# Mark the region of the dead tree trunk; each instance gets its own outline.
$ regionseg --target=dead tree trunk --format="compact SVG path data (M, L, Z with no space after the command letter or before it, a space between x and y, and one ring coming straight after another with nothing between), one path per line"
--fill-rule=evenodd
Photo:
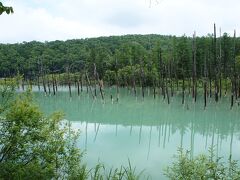
M97 72L97 78L99 85L100 92L102 99L103 101L104 99L103 86L103 80L101 80L100 81L99 76Z
M144 94L145 96L144 91L144 87L145 79L143 67L143 63L141 60L141 67L140 65L141 71L141 81L142 95L143 99L144 98Z
M207 81L205 77L204 84L204 109L206 109L207 103Z
M236 65L236 30L234 30L234 53L233 51L234 58L233 56L234 60L234 70L233 68L234 72L233 71L234 75L234 92L235 97L236 101L238 98L238 94L237 90L238 92L237 87L237 80Z
M168 80L169 76L168 76L165 81L165 86L166 90L167 100L168 104L170 104L169 94L168 87ZM166 74L170 75L169 74L169 69L168 71L166 66L165 65L165 70Z
M215 72L214 77L214 83L215 97L215 101L218 102L218 95L219 91L218 82L218 70L217 55L217 46L216 31L216 26L214 23L214 39L213 46L214 60L214 64L215 68L214 66L215 71L214 74Z
M183 75L182 86L182 104L184 104L185 100L185 82L184 77Z
M211 63L209 58L208 65L209 69L208 67L209 71L209 74L208 72L209 78L209 95L211 99L212 95L212 78L211 67Z
M118 66L117 57L115 60L115 68L116 80L116 84L117 98L117 103L119 99L119 83L118 70Z
M182 69L182 104L184 104L185 100L185 84L184 73L183 66Z
M221 66L222 60L222 53L221 40L222 36L221 35L221 27L219 31L220 32L219 43L219 74L220 72L219 79L219 93L220 99L222 96L222 70Z
M131 69L132 83L133 91L134 89L134 94L136 97L136 87L135 76L135 72L134 71L136 70L133 70L132 63L130 59Z
M77 83L77 91L79 97L80 94L80 83L78 78Z
M52 73L52 83L53 93L55 96L56 91L55 93L55 86L54 75Z
M40 92L40 73L41 75L40 68L40 63L38 58L37 67L38 67L37 80L38 89Z
M231 91L231 110L233 108L234 100L234 82L233 81L235 80L232 80L231 83L232 86Z
M67 70L68 82L69 94L71 98L72 96L71 87L70 74L70 67L69 66L65 69Z
M204 69L204 85L203 83L204 87L204 109L206 109L207 101L207 59L205 55Z
M191 77L187 78L188 92L189 96L191 93L191 87L193 83L192 82L191 78L189 78ZM193 97L194 99L194 96Z
M159 75L160 85L162 93L162 94L165 100L165 96L167 95L165 95L164 80L164 76L163 69L164 71L163 67L162 56L162 51L160 47L158 54L159 52L158 57L159 55Z
M155 86L156 81L155 83L155 78L153 76L153 88L154 100L156 97L156 86L155 88L156 84Z
M46 86L44 74L42 77L42 81L45 94L46 96L47 94Z
M87 94L89 92L89 88L88 83L89 85L88 80L86 73L85 74L85 78L86 86Z
M174 91L173 83L172 76L172 59L170 62L169 72L170 84L171 93L171 97L173 97Z
M40 79L38 74L37 76L37 83L38 89L40 92Z
M97 96L97 76L96 65L94 62L94 94L96 98Z
M81 93L83 90L83 77L82 79L83 75L80 75L80 81Z
M99 79L99 74L98 74L96 65L94 62L94 75L95 81L94 79L95 83L95 98L97 95L97 91L96 86L97 88L97 81L98 83L100 92L102 99L103 100L104 100L103 87L103 81Z
M56 76L54 79L55 83L55 89L57 93L58 90L58 84Z
M43 70L43 66L42 61L41 59L41 73L43 86L45 95L47 95L46 85L45 80L45 74Z
M192 99L193 97L195 102L196 102L197 94L197 90L196 75L196 33L195 31L193 35L192 50L192 62L193 60L192 65Z
M85 74L88 86L90 91L93 98L94 100L95 98L95 97L92 91L91 85L89 79L87 72L85 72Z
M238 98L240 98L240 77L238 75Z
M47 74L47 84L49 96L51 93L50 81L48 76Z

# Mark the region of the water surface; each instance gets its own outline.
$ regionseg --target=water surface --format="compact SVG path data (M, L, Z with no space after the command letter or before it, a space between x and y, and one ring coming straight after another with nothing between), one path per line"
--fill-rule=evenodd
M136 98L128 88L121 88L120 93L119 102L116 101L116 88L111 88L105 89L105 100L103 101L99 93L96 99L93 99L92 95L87 93L85 89L78 97L76 89L73 89L72 98L70 98L67 88L61 88L55 96L45 96L43 92L34 92L35 96L43 111L49 114L57 110L64 111L66 120L71 121L74 128L80 129L81 133L79 141L79 146L82 150L86 150L85 160L89 167L93 167L97 162L102 162L108 167L117 167L128 164L128 159L130 159L132 165L137 167L139 171L144 169L146 174L150 174L152 179L164 178L162 170L174 160L173 157L179 147L189 150L192 157L200 153L207 153L209 147L214 146L217 154L226 158L232 153L234 159L240 160L240 116L239 108L236 104L231 111L229 97L223 97L217 104L209 98L206 110L204 110L203 97L198 97L197 103L193 103L192 98L188 95L184 106L181 102L181 95L176 95L170 99L171 103L169 105L166 99L164 100L162 96L157 96L155 100L150 90L145 92L145 98L143 99L139 90ZM112 94L113 100L110 99Z

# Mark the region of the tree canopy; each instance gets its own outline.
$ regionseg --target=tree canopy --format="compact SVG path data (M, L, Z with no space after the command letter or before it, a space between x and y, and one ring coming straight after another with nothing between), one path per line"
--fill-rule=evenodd
M124 76L127 76L128 66L137 72L141 65L146 75L146 82L151 84L151 77L155 71L157 73L161 72L164 77L170 73L170 76L180 78L184 75L186 77L191 77L192 73L192 58L193 54L192 49L192 44L193 38L185 36L180 37L157 35L151 35L134 35L116 36L93 38L79 39L63 41L41 42L34 41L30 42L25 42L18 44L0 44L0 77L7 77L14 76L19 73L25 77L33 79L40 74L41 69L46 73L62 73L66 72L66 67L70 66L71 72L81 72L88 71L90 76L94 76L94 65L95 63L100 79L108 79L109 73L117 71ZM224 74L226 78L232 76L234 64L234 38L225 33L222 37L217 39L216 50L213 42L214 36L196 37L196 73L199 78L204 77L204 67L206 58L208 74L210 77L215 71L215 67L218 67L218 72ZM236 37L235 44L235 52L236 56L240 56L240 39ZM217 61L215 61L214 56L215 50L217 53ZM221 45L221 58L218 52L220 51L220 43ZM171 72L167 73L168 69L171 69ZM164 68L167 71L163 72Z

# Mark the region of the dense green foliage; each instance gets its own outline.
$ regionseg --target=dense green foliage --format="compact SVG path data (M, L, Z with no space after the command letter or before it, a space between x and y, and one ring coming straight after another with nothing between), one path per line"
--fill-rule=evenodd
M11 104L10 102L12 102L14 97L15 89L16 86L15 86L17 82L16 83L16 79L10 79L12 80L6 79L4 80L6 81L0 80L0 115L6 111L9 107Z
M231 180L240 178L240 169L239 165L237 161L233 160L229 157L228 163L224 163L224 161L220 158L215 156L213 149L210 149L208 157L207 155L200 155L194 158L191 158L190 155L189 151L185 152L181 149L180 149L177 156L176 157L176 161L174 161L172 165L168 167L165 171L165 175L170 179L175 180L191 180L193 179L197 180L218 179Z
M25 79L33 79L43 74L56 73L61 73L69 71L83 73L88 72L90 77L94 77L94 64L96 64L96 68L100 79L103 79L115 85L117 80L116 73L121 84L131 84L130 80L134 77L138 85L141 78L146 85L153 85L157 79L166 77L182 79L183 75L187 78L192 76L193 55L192 44L193 38L184 36L180 37L172 36L150 35L127 35L125 36L116 36L64 41L43 42L43 43L34 41L29 43L25 42L18 44L0 44L0 77L5 77L14 76L19 73L24 75ZM207 76L213 79L216 73L218 77L227 77L231 78L235 71L239 73L240 38L233 39L226 32L221 38L217 38L216 44L213 41L213 36L199 37L196 38L196 73L198 78L204 77L204 69L207 68Z
M68 127L61 123L62 115L57 112L49 117L45 117L33 102L30 94L28 93L13 98L13 93L8 90L3 93L8 92L8 96L3 97L3 99L8 98L12 96L12 100L10 102L7 100L10 106L3 106L0 118L0 167L1 171L0 176L1 179L39 179L66 178L83 177L85 166L80 164L81 154L79 150L75 147L77 135L75 131L68 131ZM3 104L1 100L1 105Z
M13 13L14 12L12 7L6 6L3 5L1 1L0 3L0 15L5 12L8 14Z

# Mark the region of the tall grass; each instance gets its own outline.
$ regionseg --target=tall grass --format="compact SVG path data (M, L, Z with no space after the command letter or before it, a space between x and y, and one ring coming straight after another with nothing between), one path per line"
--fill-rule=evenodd
M129 160L128 161L128 166L120 166L120 168L113 168L107 169L104 164L100 163L99 163L93 168L89 170L84 166L86 168L81 168L82 172L79 174L81 174L81 178L80 176L78 177L82 180L92 179L90 180L130 180L149 179L142 176L143 175L143 171L142 171L139 173L136 172L136 168L135 167L133 168Z

